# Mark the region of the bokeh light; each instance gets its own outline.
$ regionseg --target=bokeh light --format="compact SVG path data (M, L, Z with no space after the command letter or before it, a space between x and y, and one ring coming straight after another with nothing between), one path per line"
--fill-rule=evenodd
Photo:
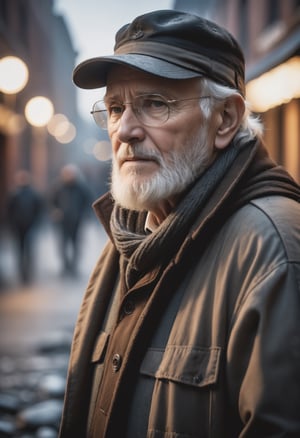
M32 125L37 127L41 127L47 125L51 118L53 114L54 110L52 102L47 98L42 96L38 96L33 98L28 101L25 107L25 115L28 122Z
M55 137L58 142L64 144L71 143L69 142L73 141L76 136L76 129L74 125L70 122L68 121L61 125L61 131L56 134Z
M0 59L0 89L3 93L8 94L14 94L19 92L24 88L28 81L28 69L25 63L19 58L12 56L8 56Z
M111 143L108 141L104 140L102 141L98 141L94 146L93 150L93 154L97 160L98 159L100 161L106 161L110 159L111 159L112 155Z

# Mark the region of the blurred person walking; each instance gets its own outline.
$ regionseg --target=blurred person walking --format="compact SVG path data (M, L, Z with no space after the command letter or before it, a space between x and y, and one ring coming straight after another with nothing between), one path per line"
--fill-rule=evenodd
M33 246L34 236L37 227L41 219L43 208L43 199L41 194L33 187L30 173L26 170L21 169L15 174L15 187L8 196L7 207L7 214L10 228L12 232L16 245L19 277L23 283L27 283L31 281L34 273Z
M58 228L59 238L59 247L63 266L62 275L77 275L80 239L80 233L81 227L87 214L92 202L92 194L84 180L78 167L73 164L67 164L61 170L59 179L52 189L50 195L50 201L51 215L52 219Z

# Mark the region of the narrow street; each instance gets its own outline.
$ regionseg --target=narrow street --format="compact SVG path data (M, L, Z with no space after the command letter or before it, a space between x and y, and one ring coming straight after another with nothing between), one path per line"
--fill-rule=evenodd
M34 281L29 285L23 286L18 280L16 272L16 264L13 249L13 243L9 240L5 241L0 258L5 284L0 293L0 353L13 353L31 348L50 336L66 330L72 330L89 275L94 264L103 247L105 236L101 227L97 222L89 221L82 231L82 239L79 274L75 277L64 277L59 274L61 269L56 238L53 228L49 225L42 228L36 238L35 267L36 272Z

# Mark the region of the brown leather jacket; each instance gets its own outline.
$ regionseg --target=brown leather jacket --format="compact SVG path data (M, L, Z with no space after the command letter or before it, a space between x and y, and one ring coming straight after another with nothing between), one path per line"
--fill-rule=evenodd
M300 223L299 188L279 169L270 164L260 147L256 146L251 153L240 157L195 221L193 232L188 234L180 249L162 271L157 267L139 280L134 287L122 295L117 312L117 321L110 336L100 331L118 274L119 257L113 243L109 241L90 279L75 330L70 363L64 410L60 434L62 438L84 437L111 438L121 437L174 438L296 437L300 435ZM87 433L88 409L95 367L104 362L101 390L96 401L91 408L91 426ZM108 231L111 202L108 196L95 205ZM138 407L143 405L143 393L146 407L139 429L135 428L133 418L139 416ZM180 294L172 315L168 314L172 301ZM164 316L168 315L170 322L166 329ZM152 390L147 398L147 388Z

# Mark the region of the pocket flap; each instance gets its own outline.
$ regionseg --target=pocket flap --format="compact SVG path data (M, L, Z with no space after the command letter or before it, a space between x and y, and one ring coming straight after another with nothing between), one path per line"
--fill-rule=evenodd
M165 379L198 387L202 387L208 385L216 383L218 374L220 360L221 348L217 347L205 348L185 346L178 346L175 345L167 347L165 351L158 349L149 349L144 358L141 368L141 373L160 379Z
M104 359L104 357L107 345L108 344L109 334L103 331L98 335L97 341L96 339L91 361L92 363L97 362L102 362Z

